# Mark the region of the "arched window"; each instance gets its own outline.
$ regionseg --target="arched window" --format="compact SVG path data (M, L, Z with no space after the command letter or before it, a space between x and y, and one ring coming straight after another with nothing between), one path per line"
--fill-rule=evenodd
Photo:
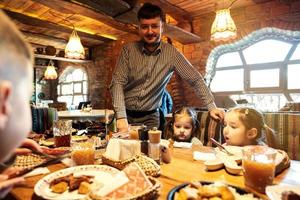
M67 106L69 107L78 106L79 102L86 101L87 101L87 97L88 85L87 76L86 72L82 69L78 68L68 67L68 69L67 67L59 78L59 82L57 88L58 97L58 101L65 102L67 102Z
M257 108L266 111L276 111L284 105L288 101L300 101L300 81L298 80L300 72L300 32L296 31L288 31L275 28L265 28L254 32L243 39L232 44L223 45L216 48L212 51L208 59L207 68L207 72L205 78L212 91L217 95L230 95L234 100L245 99Z

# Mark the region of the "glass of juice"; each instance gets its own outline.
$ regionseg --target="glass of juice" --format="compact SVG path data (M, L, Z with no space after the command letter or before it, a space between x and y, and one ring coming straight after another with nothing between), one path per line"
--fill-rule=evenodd
M70 120L58 120L53 123L53 127L54 143L55 147L70 147L71 136L72 132L72 121Z
M265 194L265 189L267 185L272 185L275 174L275 159L277 151L276 150L266 146L247 146L243 148L243 157L242 164L244 179L245 186L258 192Z
M71 146L71 157L73 165L73 166L82 165L90 165L94 164L95 160L95 148L94 141L91 139L84 141L72 141Z

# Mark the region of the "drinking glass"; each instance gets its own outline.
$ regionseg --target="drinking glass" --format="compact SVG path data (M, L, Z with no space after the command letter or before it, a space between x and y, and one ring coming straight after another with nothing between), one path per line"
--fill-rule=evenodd
M94 164L95 160L95 149L94 140L90 139L86 141L72 141L71 146L71 156L72 162L74 166L81 165L89 165Z
M244 177L245 186L250 188L256 191L265 194L265 189L267 185L272 185L275 174L275 164L276 150L266 146L246 146L243 150L243 156L242 165Z
M58 121L54 121L53 125L53 129L54 141L55 147L60 147L64 146L66 147L70 147L71 136L72 130L72 120L56 120Z

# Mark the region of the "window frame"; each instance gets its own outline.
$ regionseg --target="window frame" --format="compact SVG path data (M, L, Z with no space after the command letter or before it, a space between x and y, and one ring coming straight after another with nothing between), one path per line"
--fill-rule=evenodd
M288 60L291 58L297 47L297 45L300 46L300 31L290 31L274 28L264 28L254 32L243 39L232 44L223 45L219 46L212 50L208 58L207 63L206 71L205 80L208 86L209 86L215 75L216 71L238 69L244 69L244 90L240 91L231 91L213 92L217 95L232 95L255 94L276 94L280 95L283 94L288 101L293 101L290 94L295 93L300 93L300 89L287 89L288 76L288 65L293 64L300 64L300 59L294 60ZM263 40L271 40L269 39L285 42L291 44L291 47L284 60L277 62L262 63L252 64L247 64L243 52L243 50ZM279 69L279 86L277 87L260 88L254 87L250 87L250 74L252 70L265 70L267 69ZM242 61L242 65L219 68L216 68L217 61L223 54L232 53L234 52L238 52Z

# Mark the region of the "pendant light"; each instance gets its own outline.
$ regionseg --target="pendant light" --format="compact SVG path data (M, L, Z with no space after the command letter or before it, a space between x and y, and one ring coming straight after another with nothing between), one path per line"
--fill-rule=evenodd
M58 76L54 65L53 64L52 60L50 60L48 65L44 73L44 79L47 80L52 80L57 79L57 75Z
M66 58L77 59L84 59L85 57L85 51L80 39L76 31L74 26L73 25L73 30L68 42L65 48L65 56Z
M228 8L226 9L219 10L216 12L216 16L211 28L211 40L218 42L219 41L224 41L236 38L237 34L237 29L235 24L230 14L230 9Z

